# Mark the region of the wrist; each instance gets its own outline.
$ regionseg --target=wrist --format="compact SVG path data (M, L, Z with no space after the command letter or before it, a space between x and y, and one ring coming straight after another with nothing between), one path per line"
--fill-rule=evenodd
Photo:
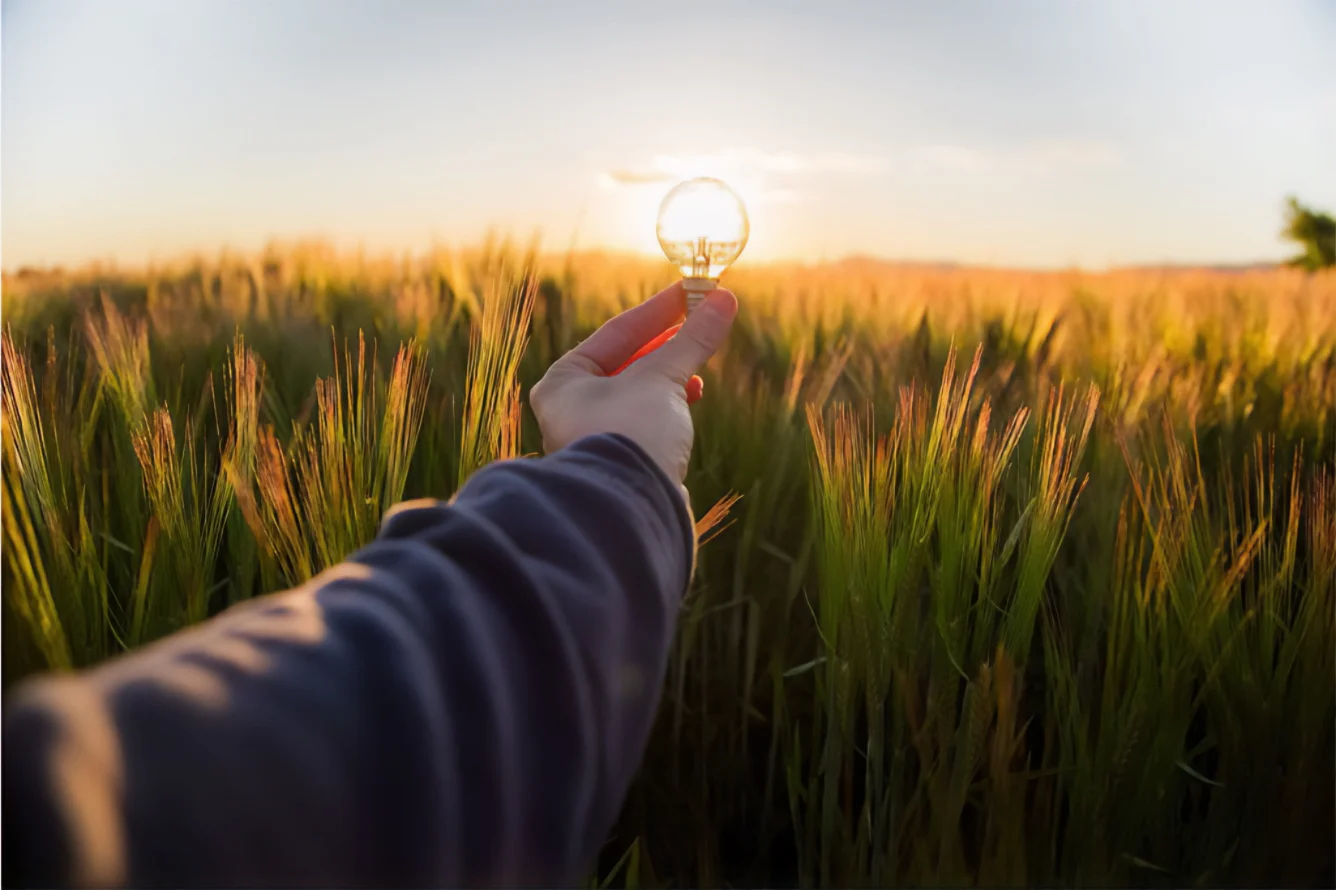
M608 449L599 447L599 441L614 441L620 446L623 453L629 451L635 460L620 459L616 461L620 466L634 465L653 482L652 488L657 493L661 492L664 496L653 498L665 507L674 515L667 522L680 532L685 559L686 575L683 584L684 590L694 572L696 547L695 522L688 489L684 484L673 479L650 455L647 451L632 438L622 433L604 432L587 436L568 445L569 449L585 452L594 451L601 455L612 456Z

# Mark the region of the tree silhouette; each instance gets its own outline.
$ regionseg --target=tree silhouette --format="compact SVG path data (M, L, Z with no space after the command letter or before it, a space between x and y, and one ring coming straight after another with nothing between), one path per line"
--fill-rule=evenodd
M1286 222L1282 236L1297 243L1303 248L1303 252L1289 261L1290 265L1298 266L1311 271L1336 265L1336 220L1331 215L1311 209L1300 204L1294 196L1287 198Z

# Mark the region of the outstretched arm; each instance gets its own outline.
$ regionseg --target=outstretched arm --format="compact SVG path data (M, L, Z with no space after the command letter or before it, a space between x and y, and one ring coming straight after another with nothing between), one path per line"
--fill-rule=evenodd
M695 538L682 484L693 440L688 401L701 395L695 371L723 341L737 307L731 293L715 291L669 343L609 376L682 314L684 295L676 286L614 319L553 366L530 396L550 455L541 460L503 462L477 474L450 505L421 502L396 508L374 543L299 589L245 604L203 625L82 675L35 681L6 702L3 749L5 879L10 885L271 886L519 884L570 882L591 863L639 763L662 683L675 614L691 572Z
M676 609L689 577L693 543L690 517L675 484L629 439L608 435L588 438L544 460L504 462L480 472L451 504L407 503L388 518L377 541L300 589L241 606L199 628L85 675L34 683L7 716L4 739L6 877L24 884L83 882L143 885L438 885L566 881L581 876L611 825L642 752L661 686Z

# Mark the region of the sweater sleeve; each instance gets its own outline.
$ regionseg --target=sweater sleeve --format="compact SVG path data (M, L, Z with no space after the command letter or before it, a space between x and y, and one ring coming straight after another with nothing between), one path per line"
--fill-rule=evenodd
M581 880L613 821L639 763L658 701L677 611L695 558L691 517L680 491L629 439L607 435L589 438L547 458L499 463L479 472L451 503L411 502L391 510L376 541L300 588L243 604L194 629L80 675L39 679L19 688L6 704L3 741L4 849L6 885L125 884L136 886L347 886L569 883Z

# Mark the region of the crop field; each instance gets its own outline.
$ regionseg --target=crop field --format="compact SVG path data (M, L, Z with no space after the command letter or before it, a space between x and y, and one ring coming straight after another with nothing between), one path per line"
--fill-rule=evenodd
M689 484L702 535L697 574L684 603L657 725L640 775L590 881L595 886L1133 885L1138 886L1332 886L1336 870L1336 271L1133 271L1096 274L941 268L852 261L808 267L746 265L727 277L742 307L728 346L707 368ZM33 671L89 666L258 595L303 582L373 538L384 510L404 497L448 497L481 465L541 450L526 393L550 362L609 317L672 281L667 264L608 254L546 257L499 240L474 249L383 260L304 243L135 271L21 272L3 280L3 654L6 685Z

